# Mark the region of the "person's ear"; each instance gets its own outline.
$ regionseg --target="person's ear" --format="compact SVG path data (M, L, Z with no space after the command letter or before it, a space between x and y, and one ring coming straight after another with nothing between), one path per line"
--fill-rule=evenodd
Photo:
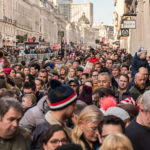
M43 145L44 150L47 150L47 147L45 143Z
M84 127L84 125L83 121L81 121L80 119L79 123L79 127L82 131Z
M51 106L50 103L49 98L48 100L48 96L47 95L46 101L49 107Z

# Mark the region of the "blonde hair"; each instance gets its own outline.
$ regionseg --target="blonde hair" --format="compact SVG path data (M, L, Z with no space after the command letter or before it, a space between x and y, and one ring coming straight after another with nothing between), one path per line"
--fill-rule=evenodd
M35 95L33 94L26 94L21 98L23 99L24 98L28 98L32 100L32 105L36 104L37 99Z
M133 150L132 144L131 143L129 139L124 135L120 133L114 133L116 134L111 134L107 137L106 138L103 143L101 147L101 150Z
M85 145L80 138L84 133L83 132L79 125L80 125L81 122L91 121L92 122L98 122L96 121L100 122L100 121L103 117L103 115L101 111L95 106L93 105L88 105L90 106L86 106L81 112L77 121L77 123L72 131L72 142L76 144L78 144L82 146L83 150L86 150Z

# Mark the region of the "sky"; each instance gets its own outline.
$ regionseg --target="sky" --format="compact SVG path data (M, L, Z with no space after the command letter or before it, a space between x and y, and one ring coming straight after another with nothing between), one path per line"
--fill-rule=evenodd
M93 9L94 17L94 22L102 22L107 25L112 25L113 23L113 16L114 4L114 0L74 0L74 2L91 2L93 3L94 11Z

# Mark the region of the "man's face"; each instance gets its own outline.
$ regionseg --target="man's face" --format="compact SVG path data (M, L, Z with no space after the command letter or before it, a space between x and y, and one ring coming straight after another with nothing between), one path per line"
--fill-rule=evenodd
M148 78L149 73L148 75L148 69L143 67L139 69L139 73L140 73L145 76L146 81Z
M146 85L146 80L144 75L137 75L139 76L135 77L135 83L140 89L144 89Z
M83 85L85 83L87 79L85 75L82 75L81 81Z
M30 72L33 76L34 75L38 72L38 69L36 69L33 67L30 68Z
M118 68L114 68L113 67L112 72L113 77L118 77L119 75L119 69Z
M121 74L124 74L128 72L128 71L127 67L122 67L121 70Z
M77 68L79 65L79 63L77 62L73 62L73 68Z
M92 78L93 84L97 84L98 80L98 72L96 71L95 70L92 74Z
M113 60L107 60L106 63L106 68L111 69L113 64L112 61Z
M99 73L101 71L101 67L100 64L96 64L94 70L98 71Z
M45 84L47 80L47 73L45 72L40 72L38 76L40 78L44 81Z
M100 143L103 143L104 139L109 135L115 133L123 133L123 131L121 125L105 124L104 124L102 128L102 134L100 136Z
M66 120L67 119L71 119L73 117L73 113L77 107L76 105L76 101L64 109L65 115Z
M128 79L123 76L120 76L119 81L118 79L118 83L119 89L123 90L126 89L127 89L128 85Z
M25 68L24 70L24 74L27 75L29 74L29 68Z
M77 71L77 76L81 78L83 73L82 71Z
M78 86L77 83L73 82L72 82L69 84L71 88L75 91L76 91Z
M107 75L100 75L98 78L98 84L99 88L110 88L111 84L111 83Z
M141 109L139 113L140 116L142 121L142 125L147 127L150 128L150 110L145 110Z
M0 119L0 136L5 139L9 139L13 137L13 135L14 137L18 128L20 118L21 120L22 115L23 114L15 109L16 108L11 107L8 111L3 117L3 118Z
M26 94L32 94L33 93L34 94L33 90L31 88L29 89L23 89L23 93Z

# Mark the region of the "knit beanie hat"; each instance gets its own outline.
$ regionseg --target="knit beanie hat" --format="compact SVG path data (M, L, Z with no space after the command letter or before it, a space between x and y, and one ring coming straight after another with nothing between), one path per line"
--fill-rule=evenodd
M50 109L53 110L59 110L64 108L70 105L71 104L72 104L75 100L76 102L77 96L76 92L72 91L74 90L69 86L61 83L60 81L56 80L55 81L54 79L50 81L50 84L51 88L49 92L48 91L48 96L50 103Z
M137 56L138 56L143 53L146 53L148 51L143 47L139 47L137 52Z
M109 107L105 113L105 116L112 115L117 117L123 120L123 121L127 119L130 119L130 117L128 113L128 112L121 108L117 107L110 107L110 109Z

